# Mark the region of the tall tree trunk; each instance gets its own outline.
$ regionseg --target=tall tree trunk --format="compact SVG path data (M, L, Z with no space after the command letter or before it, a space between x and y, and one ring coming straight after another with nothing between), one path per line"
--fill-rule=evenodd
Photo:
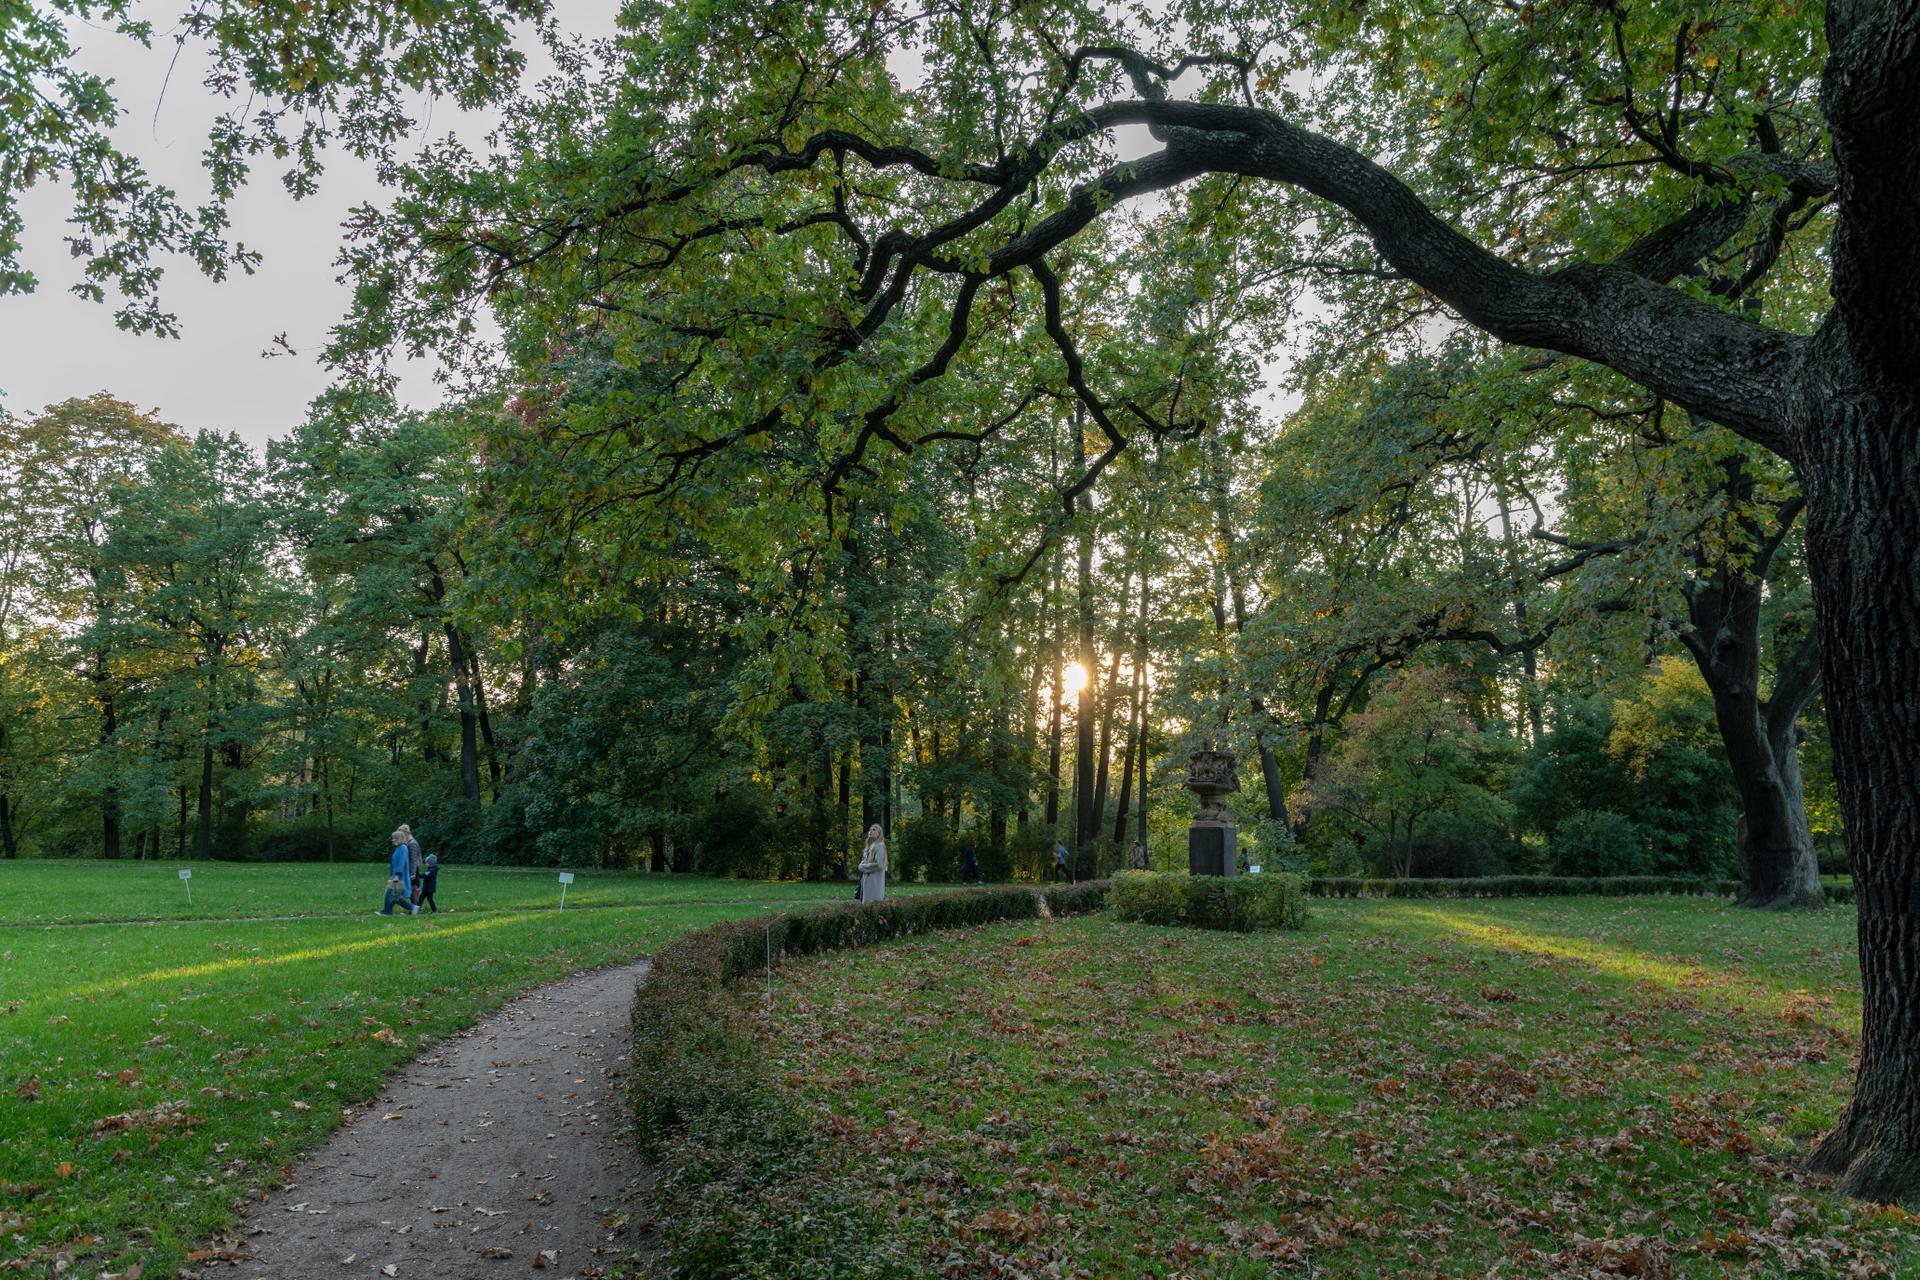
M1512 610L1518 635L1527 636L1528 611L1525 598L1520 586L1519 558L1504 486L1496 479L1495 490L1503 547L1513 582ZM1537 748L1544 739L1543 709L1538 682L1537 653L1532 645L1522 647L1522 696L1526 723L1531 732L1530 743Z
M1065 637L1058 625L1057 603L1060 589L1061 572L1060 567L1061 554L1057 546L1052 583L1049 591L1047 611L1051 626L1052 661L1050 695L1051 704L1048 737L1048 779L1045 810L1045 826L1057 837L1058 833L1061 762L1062 706Z
M1127 854L1126 838L1130 816L1129 811L1134 776L1135 754L1141 740L1140 697L1142 684L1139 660L1137 654L1127 693L1127 701L1129 712L1121 778L1117 801L1113 837L1114 843L1124 862Z
M490 720L488 704L477 650L470 647L467 655L478 727L485 750L490 786L490 799L496 803L500 797L503 773L503 767Z
M1022 733L1020 738L1018 780L1018 801L1015 819L1015 828L1023 838L1029 827L1033 797L1032 790L1033 776L1032 765L1039 728L1039 691L1044 663L1037 649L1032 656L1027 684Z
M1129 574L1124 578L1117 616L1116 637L1101 700L1101 719L1092 810L1096 835L1105 822L1110 772L1110 757L1115 706L1119 695L1118 672L1123 646L1117 641L1128 620L1132 578Z
M1234 521L1231 494L1231 464L1218 433L1208 433L1209 481L1213 496L1220 557L1215 569L1216 585L1213 607L1217 632L1224 632L1227 623L1226 606L1219 587L1224 584L1231 609L1235 636L1244 636L1248 615L1245 586L1240 571L1237 531ZM1269 819L1276 823L1286 821L1285 798L1276 754L1266 738L1267 714L1263 699L1254 694L1248 702L1257 719L1253 737L1262 774Z
M1083 516L1079 542L1077 572L1077 659L1085 682L1076 699L1075 724L1074 848L1077 874L1084 875L1091 873L1083 854L1097 839L1099 824L1094 808L1095 750L1095 723L1091 710L1098 705L1098 666L1094 640L1094 615L1092 585L1094 532L1094 502L1090 491L1078 499ZM1076 410L1075 423L1082 469L1088 462L1088 443Z
M434 741L432 729L432 703L428 696L425 678L431 643L431 631L423 634L419 644L411 648L414 684L420 695L416 700L416 710L421 738L421 756L424 763L433 764L442 757ZM395 763L397 764L397 745Z
M1780 724L1770 724L1769 709L1742 686L1711 688L1720 734L1742 806L1736 834L1741 883L1740 906L1762 909L1826 905L1804 801L1795 710Z
M195 855L203 859L210 855L211 840L214 754L214 746L209 738L202 742L200 776L198 785L194 849Z
M460 724L460 769L463 799L477 810L480 800L480 789L476 732L477 724L471 675L461 634L450 622L443 622L443 628L448 647L449 662L455 681Z
M1788 515L1775 530L1763 532L1748 521L1757 551L1751 564L1716 564L1708 574L1685 585L1690 625L1681 635L1712 695L1719 732L1742 807L1736 839L1741 876L1740 905L1760 909L1826 905L1804 802L1796 720L1819 689L1817 638L1806 636L1792 653L1778 661L1771 698L1760 697L1763 577L1792 517ZM1742 456L1726 458L1727 496L1735 509L1751 508L1754 485Z
M1138 619L1139 630L1136 642L1136 667L1140 681L1138 721L1139 725L1136 838L1143 851L1147 849L1149 840L1148 811L1150 783L1150 747L1151 731L1150 708L1150 651L1147 626L1151 593L1150 578L1143 567L1142 586Z
M1845 1193L1877 1202L1920 1201L1920 697L1920 618L1920 451L1912 446L1920 425L1920 371L1908 364L1897 381L1856 368L1850 381L1820 387L1800 468L1808 499L1806 536L1819 629L1823 692L1858 906L1858 935L1863 997L1863 1032L1853 1097L1835 1129L1815 1147L1813 1168L1835 1175Z

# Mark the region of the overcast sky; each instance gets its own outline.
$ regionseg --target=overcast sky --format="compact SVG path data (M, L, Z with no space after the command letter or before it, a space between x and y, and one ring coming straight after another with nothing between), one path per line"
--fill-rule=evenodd
M43 183L24 200L26 264L42 281L35 295L0 298L0 408L22 415L70 397L106 390L184 428L234 431L256 446L291 429L329 377L313 356L348 305L348 291L335 279L340 224L351 205L382 197L369 167L342 156L333 158L319 194L297 203L286 194L273 170L263 164L234 206L233 237L265 255L256 274L211 283L187 260L170 260L162 286L162 304L179 317L184 336L177 340L127 334L114 327L112 306L84 302L66 291L78 274L63 242L70 205L63 187ZM221 104L201 87L207 64L190 45L167 81L179 0L137 6L136 12L157 22L154 50L101 28L70 24L82 67L114 78L124 114L115 136L161 182L195 205L208 189L200 162L208 127ZM594 35L610 33L618 0L559 0L556 10L567 27ZM477 146L490 123L439 102L415 144L453 131ZM428 405L437 397L429 368L414 366L403 372L402 396ZM263 358L262 353L282 331L300 355Z
M84 302L67 291L78 275L64 243L70 203L59 184L43 183L23 200L25 259L42 283L32 296L0 298L0 409L22 416L67 398L105 390L189 431L208 428L235 432L256 447L291 430L330 377L314 356L348 305L349 291L336 280L341 221L354 204L385 199L368 166L336 154L316 195L296 202L284 192L272 167L262 164L233 207L233 237L264 256L257 272L212 283L185 259L168 260L160 298L181 323L181 339L128 334L114 327L113 306ZM115 133L122 147L143 160L155 180L173 188L191 208L208 189L200 159L210 124L223 104L202 88L208 60L190 45L169 73L179 0L135 6L157 26L151 51L106 29L69 21L80 66L114 79L123 115ZM461 113L449 102L423 103L414 149L450 132L481 146L493 117ZM612 34L620 0L557 0L554 11L567 29L589 36ZM432 405L440 395L428 364L403 366L400 397L415 406ZM1128 159L1153 148L1144 128L1120 130L1119 153ZM535 42L525 42L535 79L551 65ZM909 52L889 64L906 80L918 72L918 58ZM297 354L264 355L282 332Z

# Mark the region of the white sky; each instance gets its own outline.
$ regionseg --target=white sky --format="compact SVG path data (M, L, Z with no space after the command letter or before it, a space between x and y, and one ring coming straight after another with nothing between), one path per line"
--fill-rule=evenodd
M335 280L340 224L351 206L382 195L369 166L335 155L318 194L297 203L280 186L275 168L262 164L233 207L232 237L265 255L257 273L214 284L188 260L169 260L160 295L163 306L178 316L184 335L178 340L123 333L113 323L113 306L84 302L66 291L79 275L64 242L70 202L59 184L42 184L23 201L25 260L41 281L35 294L0 298L0 407L15 414L30 414L50 403L105 390L186 429L234 431L256 446L291 430L329 377L313 356L348 305L349 291ZM80 66L113 78L124 115L115 132L121 146L141 159L155 180L174 189L191 208L209 188L200 162L208 127L222 104L201 86L207 62L189 45L167 81L179 0L136 5L136 15L156 21L152 50L105 29L69 21ZM492 121L439 101L428 120L424 101L417 144L452 132L477 145ZM619 0L558 0L555 9L564 26L591 35L611 34ZM429 366L415 364L402 370L401 397L422 406L438 399ZM263 358L262 353L282 331L300 355ZM536 56L529 73L538 76L549 64Z

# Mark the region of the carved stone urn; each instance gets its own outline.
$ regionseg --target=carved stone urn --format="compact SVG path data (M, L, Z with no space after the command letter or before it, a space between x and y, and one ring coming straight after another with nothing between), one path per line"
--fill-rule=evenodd
M1189 832L1189 871L1196 875L1231 876L1237 874L1237 830L1226 797L1239 789L1234 752L1207 747L1192 754L1186 787L1198 796L1201 806L1191 822Z

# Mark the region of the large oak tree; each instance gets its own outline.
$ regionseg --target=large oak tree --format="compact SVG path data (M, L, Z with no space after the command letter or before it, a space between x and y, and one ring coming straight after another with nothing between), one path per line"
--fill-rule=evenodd
M473 303L489 298L518 357L536 359L589 328L614 333L623 359L664 369L662 396L607 406L608 425L672 487L728 452L814 439L825 460L807 481L830 528L851 477L952 436L923 393L1020 314L1038 317L1054 349L1032 376L1077 397L1106 445L1085 468L1090 484L1136 431L1176 430L1100 383L1083 349L1089 300L1073 287L1083 241L1143 197L1218 202L1210 234L1249 237L1283 266L1318 259L1345 276L1392 281L1412 315L1445 312L1502 340L1594 362L1788 460L1802 486L1825 691L1859 901L1866 1030L1854 1101L1813 1159L1863 1197L1920 1196L1920 702L1920 462L1912 444L1920 393L1920 243L1912 234L1920 169L1920 2L1833 0L1826 9L1571 0L1521 6L1180 5L1152 25L1079 5L952 3L909 14L863 0L842 5L630 5L626 35L605 79L523 113L505 134L507 156L481 163L450 149L415 170L393 213L355 251L362 305L341 349L457 340ZM1762 304L1737 306L1715 277L1771 273L1785 261L1791 278ZM674 417L681 386L711 395L704 416L650 436L643 424Z

